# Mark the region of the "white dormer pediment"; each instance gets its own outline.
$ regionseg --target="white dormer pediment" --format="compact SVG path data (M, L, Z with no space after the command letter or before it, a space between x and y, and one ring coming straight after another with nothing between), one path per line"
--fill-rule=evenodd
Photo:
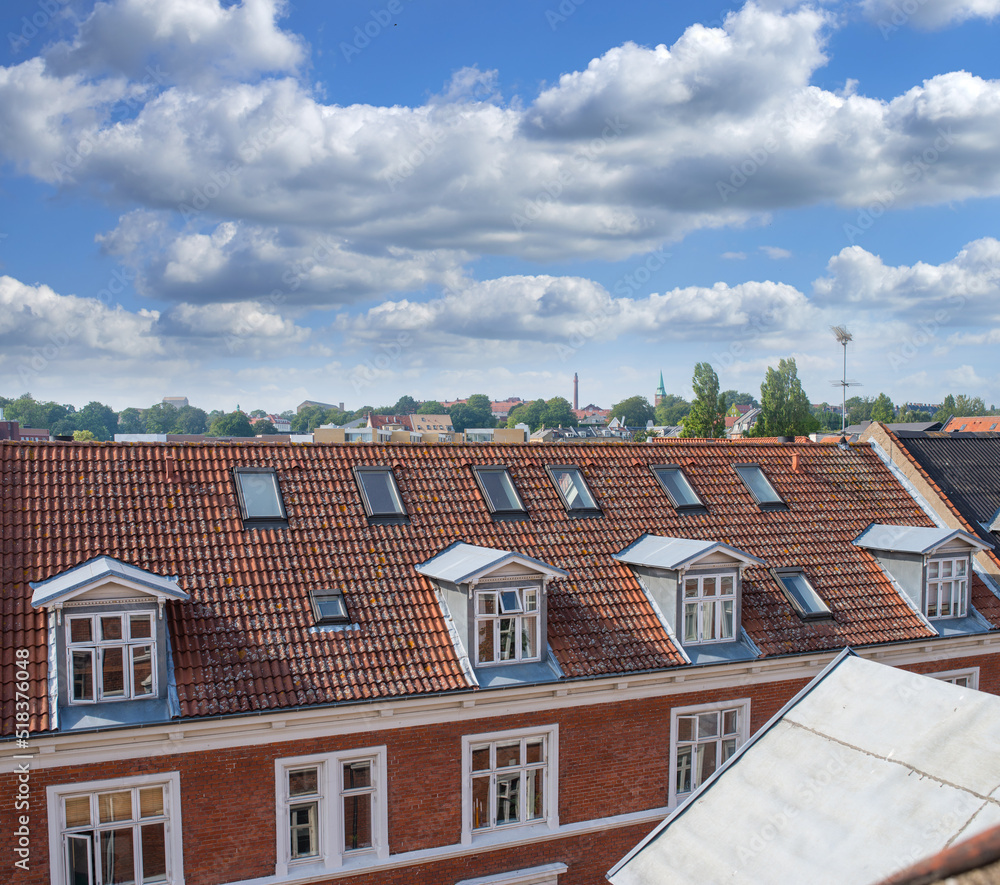
M627 564L673 571L680 571L703 567L729 567L741 569L750 565L764 565L763 560L729 545L720 542L645 534L619 553L614 554L614 558Z
M866 549L890 553L919 554L925 557L947 553L958 554L967 554L971 551L990 549L988 545L975 536L965 531L936 527L924 527L889 525L873 523L853 541L854 545Z
M32 607L58 610L68 605L97 604L114 602L123 604L128 603L154 601L161 607L169 600L187 601L188 593L179 588L176 577L164 577L107 556L101 556L70 569L44 581L30 583L33 590Z
M543 579L568 576L568 572L524 554L457 542L427 561L415 567L418 572L432 579L456 585L465 584L475 584L485 580L508 577L521 577L530 576Z

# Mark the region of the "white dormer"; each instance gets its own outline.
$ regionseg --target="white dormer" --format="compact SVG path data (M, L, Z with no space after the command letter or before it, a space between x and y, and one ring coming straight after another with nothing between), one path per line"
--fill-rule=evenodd
M543 681L558 675L547 649L547 587L551 579L568 576L567 572L524 554L457 542L426 562L417 566L417 571L435 582L445 614L454 624L459 654L470 663L473 678L481 685L499 684L504 682Z
M50 683L61 728L90 727L109 723L167 718L167 634L163 609L168 601L186 601L189 595L178 587L176 578L163 577L103 555L42 582L32 583L32 607L49 611L50 662L56 678ZM95 714L95 706L108 705Z

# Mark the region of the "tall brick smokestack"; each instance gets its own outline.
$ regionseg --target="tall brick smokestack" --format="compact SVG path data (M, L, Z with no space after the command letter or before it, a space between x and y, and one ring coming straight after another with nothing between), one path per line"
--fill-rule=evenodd
M573 409L576 410L579 408L578 401L578 374L574 372L574 381L573 404Z

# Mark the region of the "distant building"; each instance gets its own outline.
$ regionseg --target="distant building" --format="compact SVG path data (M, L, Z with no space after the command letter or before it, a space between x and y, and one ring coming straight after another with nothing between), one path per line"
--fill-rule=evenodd
M662 403L666 401L667 396L664 383L663 376L661 370L659 384L654 397L654 407L658 406Z
M996 432L1000 426L1000 416L952 417L943 427L944 432Z
M334 404L317 401L305 400L296 407L296 414L300 413L307 408L317 407L327 410L336 408L344 412L344 403Z
M162 400L162 404L166 405L170 405L179 410L180 409L189 406L189 401L187 397L164 397Z

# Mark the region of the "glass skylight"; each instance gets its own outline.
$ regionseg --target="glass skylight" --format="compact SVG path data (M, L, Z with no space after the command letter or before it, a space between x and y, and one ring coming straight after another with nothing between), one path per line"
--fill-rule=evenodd
M691 485L683 471L679 466L671 465L654 465L651 469L671 501L676 510L705 510L704 504Z
M576 515L600 515L601 511L595 499L589 489L579 468L574 466L549 466L548 470L567 510Z
M759 505L763 508L770 509L783 509L787 506L763 472L758 464L735 464L734 468Z
M492 513L502 515L526 515L526 509L515 487L507 469L501 466L475 466L474 470L475 476Z
M819 596L804 573L800 571L783 571L775 573L783 588L786 596L801 617L805 619L830 616L831 612L828 607Z
M349 623L350 619L348 613L342 590L338 589L310 590L310 596L317 624L338 624Z
M276 474L272 468L253 468L237 467L234 471L242 517L246 524L284 522L287 518Z
M356 473L368 516L374 518L406 519L407 515L392 470L387 467L358 467Z

